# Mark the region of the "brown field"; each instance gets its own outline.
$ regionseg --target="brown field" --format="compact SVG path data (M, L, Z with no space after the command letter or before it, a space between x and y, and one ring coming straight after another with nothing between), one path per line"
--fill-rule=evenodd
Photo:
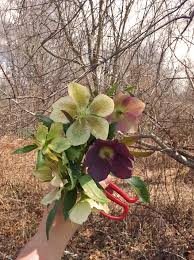
M160 155L155 155L151 157L137 162L134 174L139 174L148 182L151 193L151 204L146 206L138 204L131 207L131 211L127 219L122 222L112 222L97 215L91 216L89 220L76 234L65 252L64 260L69 259L84 259L88 260L109 259L114 260L119 259L134 260L153 259L155 260L194 259L194 182L194 177L189 170L175 163L164 156ZM40 199L45 189L33 178L32 173L34 162L34 156L30 154L20 156L11 154L17 148L28 142L14 136L10 137L6 136L0 139L1 152L0 153L0 223L0 260L15 259L18 251L36 231L37 225L41 217L42 209L40 205Z

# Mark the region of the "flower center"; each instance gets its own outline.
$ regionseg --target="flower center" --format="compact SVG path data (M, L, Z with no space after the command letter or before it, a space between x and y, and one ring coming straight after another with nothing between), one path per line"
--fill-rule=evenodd
M123 111L119 110L116 110L115 112L115 116L117 120L118 120L122 119L123 115Z
M111 148L106 146L102 148L101 148L99 152L99 156L103 159L104 159L108 160L113 159L114 155L114 150Z

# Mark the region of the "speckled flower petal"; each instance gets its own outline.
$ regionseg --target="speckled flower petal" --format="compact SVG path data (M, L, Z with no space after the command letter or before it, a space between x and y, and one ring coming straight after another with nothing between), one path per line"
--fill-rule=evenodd
M45 182L51 181L52 177L52 172L50 168L46 165L44 165L40 167L34 172L34 176L40 180L40 181Z
M91 205L89 206L93 209L96 209L97 211L102 210L107 213L109 213L109 209L107 204L98 203L90 198L84 200L86 201Z
M122 94L124 93L120 93L114 98L115 104L115 108L113 113L110 118L113 122L117 122L117 130L122 132L123 133L135 133L137 130L138 125L140 117L142 113L145 108L145 104L142 101L135 97L131 97L130 95Z
M79 109L79 110L83 110L88 105L90 97L90 93L88 88L77 83L70 83L68 86L68 91L69 95L73 100L76 104Z
M96 96L92 102L89 107L90 113L96 115L103 117L105 117L109 115L113 112L114 108L114 103L112 99L106 95L102 94L98 94L100 95Z
M85 144L88 140L90 136L90 128L86 120L84 119L79 119L81 120L76 120L67 130L66 135L68 139L73 146L77 146L83 144Z
M59 110L59 111L63 110L67 112L71 117L74 117L77 113L77 108L76 104L73 99L69 96L64 96L66 97L62 97L55 102L52 106L54 110Z
M58 189L58 188L54 190L45 195L41 201L41 204L46 205L48 205L52 203L53 201L58 200L62 197L61 196L62 189Z
M42 146L44 145L47 137L48 132L48 128L42 124L40 123L38 126L37 132L35 133L35 137L39 145Z
M127 105L126 106L126 112L131 112L129 113L133 114L133 116L137 117L141 115L145 108L145 103L142 102L142 101L135 97L130 97L130 98Z
M55 187L63 187L63 183L61 178L60 177L58 173L57 173L53 179L51 180L50 184Z
M64 136L63 124L58 122L53 122L51 126L49 132L47 136L47 141L49 141L56 138Z
M55 109L51 112L50 117L54 122L64 123L63 124L69 123L69 121L66 117L63 112L57 109Z
M69 215L70 220L73 222L81 225L82 224L87 220L89 215L90 215L91 211L91 207L89 203L85 200L84 200L82 201L81 201L75 204L74 207L70 210Z
M141 117L136 117L132 114L129 112L124 114L124 118L122 120L118 121L116 127L117 131L121 131L123 133L132 133L130 134L137 132L138 128L139 118Z
M52 140L50 144L48 146L50 149L57 153L60 153L68 149L68 147L69 149L71 145L68 139L64 137L60 137L60 136Z
M87 116L86 119L91 129L91 134L98 139L106 140L108 136L109 129L109 125L107 120L103 118L95 116Z

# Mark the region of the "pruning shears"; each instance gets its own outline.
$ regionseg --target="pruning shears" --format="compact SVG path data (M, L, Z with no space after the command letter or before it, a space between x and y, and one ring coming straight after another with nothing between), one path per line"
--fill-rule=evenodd
M114 191L118 193L123 199L129 203L135 203L138 199L138 197L130 197L121 189L115 184L111 182L110 182L106 188L105 189L105 193L107 197L108 198L112 201L118 205L119 205L123 208L123 212L118 216L114 216L106 213L104 211L100 211L100 214L103 216L108 218L112 220L122 220L127 216L129 209L129 205L123 201L114 196L113 193Z

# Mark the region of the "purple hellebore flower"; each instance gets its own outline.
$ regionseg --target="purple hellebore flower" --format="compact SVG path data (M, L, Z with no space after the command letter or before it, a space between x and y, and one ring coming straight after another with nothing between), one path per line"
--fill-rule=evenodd
M115 106L114 111L107 119L111 122L117 122L116 126L117 130L122 132L123 133L133 133L137 131L139 121L143 111L145 107L145 105L142 101L135 97L132 97L129 95L124 94L120 92L120 93L115 96L114 99Z
M85 160L85 165L88 169L87 168L88 172L92 177L95 181L99 182L107 178L110 172L115 176L122 179L126 179L131 177L132 173L134 158L130 153L126 146L126 145L118 142L118 140L103 140L97 139L87 152Z

